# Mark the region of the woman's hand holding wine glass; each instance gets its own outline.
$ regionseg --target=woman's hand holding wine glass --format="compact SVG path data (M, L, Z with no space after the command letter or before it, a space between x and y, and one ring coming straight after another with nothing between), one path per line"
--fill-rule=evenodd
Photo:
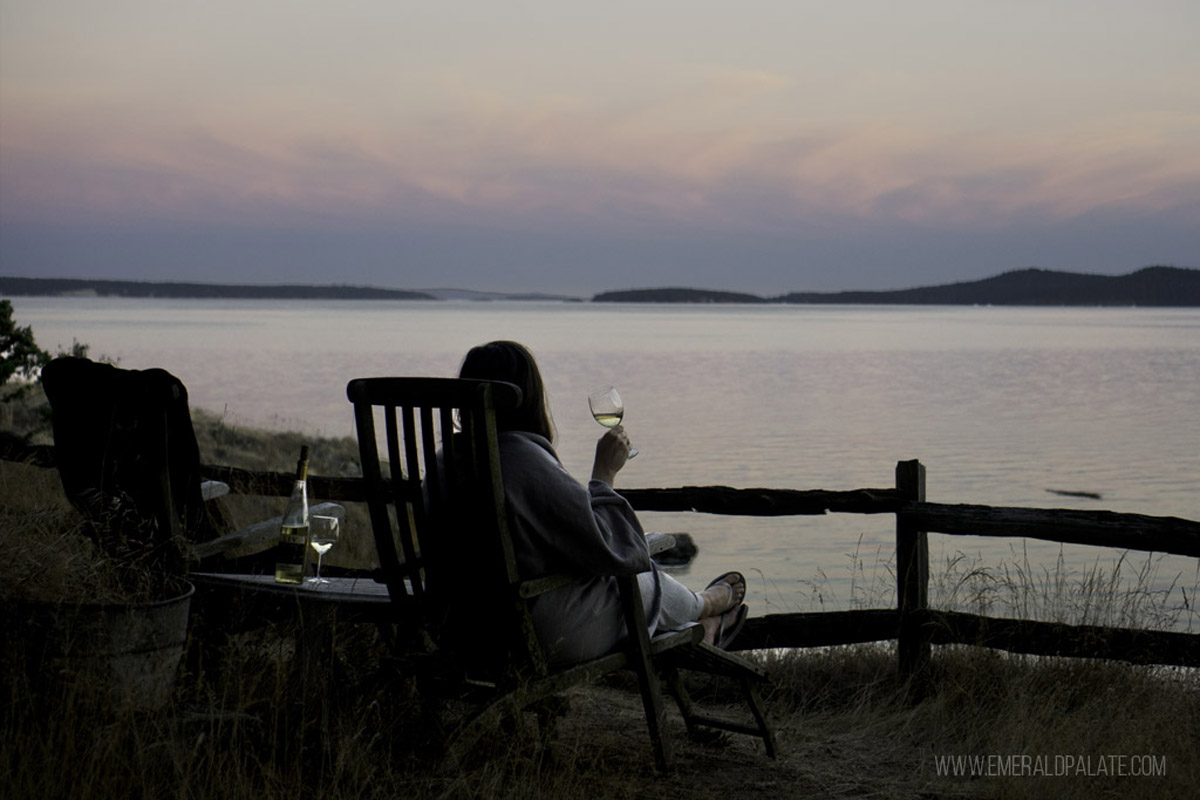
M620 424L623 418L624 406L621 397L614 386L604 386L593 391L588 397L589 407L594 418L603 426L612 428ZM638 453L637 448L630 448L628 458L634 458Z
M635 457L638 453L637 449L630 447L627 437L620 425L624 412L624 407L618 391L610 385L595 390L590 394L588 400L591 413L600 424L613 430L598 442L593 478L611 484L616 472L622 467L627 459Z

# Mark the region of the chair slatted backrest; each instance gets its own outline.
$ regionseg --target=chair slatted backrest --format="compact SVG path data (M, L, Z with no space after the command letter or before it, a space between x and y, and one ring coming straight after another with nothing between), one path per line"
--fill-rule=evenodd
M349 382L346 392L355 409L356 429L372 527L383 578L397 611L397 622L411 633L426 631L445 648L449 637L462 647L505 650L496 657L510 659L512 626L516 624L528 640L533 624L519 590L520 578L507 524L495 419L496 410L516 407L521 390L509 383L443 378L364 378ZM535 654L522 657L545 668L535 637L529 640ZM380 455L380 433L389 471L385 475ZM475 630L467 644L462 641L463 630Z

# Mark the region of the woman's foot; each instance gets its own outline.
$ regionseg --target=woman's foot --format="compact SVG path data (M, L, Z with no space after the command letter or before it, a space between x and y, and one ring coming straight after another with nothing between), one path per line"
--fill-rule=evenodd
M719 615L702 618L698 621L704 630L703 640L707 643L723 649L727 648L740 631L745 621L748 609L744 604L740 604Z
M706 589L700 593L703 604L700 616L701 620L708 618L715 618L741 605L745 597L746 591L746 582L744 577L740 572L731 571L720 576L710 583Z

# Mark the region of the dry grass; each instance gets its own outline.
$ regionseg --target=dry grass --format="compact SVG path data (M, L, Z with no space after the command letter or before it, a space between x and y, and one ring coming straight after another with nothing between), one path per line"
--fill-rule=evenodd
M690 742L677 715L671 712L668 733L677 750L679 767L667 776L654 772L638 695L619 679L568 693L569 707L548 737L528 714L506 721L463 764L441 764L422 747L424 727L413 685L403 679L380 680L383 648L373 627L343 625L336 629L336 647L303 678L295 672L295 631L285 624L239 633L235 617L194 609L190 641L171 701L153 714L101 704L79 686L49 680L35 643L21 638L17 601L61 599L72 591L93 592L87 576L94 559L52 471L0 462L0 589L6 610L0 657L4 711L0 716L0 798L358 798L525 797L529 798L811 796L869 798L988 797L1195 797L1200 790L1200 678L1194 670L1138 668L1116 663L1019 657L968 647L935 648L931 692L916 704L895 676L893 649L874 645L756 654L772 671L767 704L779 728L781 759L769 761L755 740L737 736ZM1105 619L1114 603L1120 620L1157 615L1156 606L1129 607L1107 574L1048 583L1032 576L966 566L939 579L962 600L1036 594L1047 607L1065 606L1073 618ZM939 756L1016 757L1091 757L1094 769L1104 756L1154 757L1166 765L1166 776L1140 777L1110 775L957 777L938 774ZM236 431L209 432L197 424L203 447L220 447L237 466L289 470L300 441L281 437L272 454L257 439ZM726 686L704 680L692 687L705 702L737 707Z
M83 519L67 502L55 471L0 460L0 541L5 556L0 561L0 602L8 604L19 599L40 602L79 603L109 598L119 589L112 563L101 555L86 534Z
M320 438L297 432L271 432L228 425L224 417L201 409L194 409L192 413L192 420L203 463L232 465L247 469L292 472L302 445L310 446L309 465L311 474L329 476L357 475L358 447L354 438Z
M758 744L741 736L689 742L678 717L671 714L668 731L680 758L676 772L659 776L652 767L639 700L631 686L613 682L569 693L569 706L549 738L541 736L532 714L507 722L462 764L438 764L419 746L420 718L409 684L356 684L378 646L360 630L341 642L339 662L327 664L308 693L287 680L292 663L287 631L238 637L220 653L191 654L171 705L160 714L105 713L66 697L51 711L14 701L1 733L0 774L11 797L177 797L282 798L304 793L322 797L520 797L551 798L680 796L961 797L1193 797L1197 787L1200 693L1194 678L1172 679L1113 664L1041 663L976 651L938 652L936 693L913 706L895 679L887 648L857 647L769 657L775 680L767 701L780 728L781 758L767 761ZM939 755L1058 756L1152 755L1166 761L1164 777L945 777L936 770ZM710 704L724 701L724 689L698 690Z
M1098 555L1089 564L1069 566L1061 547L1054 565L1032 564L1026 549L1012 550L1010 559L998 564L981 564L978 557L969 557L960 552L949 558L932 576L931 595L939 607L982 614L1071 624L1200 632L1200 611L1194 601L1200 594L1200 560L1193 562L1190 574L1182 572L1161 577L1159 573L1167 556L1159 553L1121 552L1115 555Z
M833 755L845 748L896 766L897 775L925 785L923 789L911 785L913 796L976 792L989 797L1090 797L1095 796L1190 797L1200 786L1200 678L1195 671L1138 669L1119 663L1017 656L971 647L935 648L931 695L912 705L894 675L892 647L860 646L784 654L772 670L780 688L771 699L774 705L789 701L788 710L819 729ZM1122 778L1017 774L1006 777L951 777L938 774L939 756L1042 757L1052 773L1058 756L1087 756L1095 760L1108 755L1137 756L1150 755L1166 761L1166 777ZM865 772L854 768L846 777L860 783Z

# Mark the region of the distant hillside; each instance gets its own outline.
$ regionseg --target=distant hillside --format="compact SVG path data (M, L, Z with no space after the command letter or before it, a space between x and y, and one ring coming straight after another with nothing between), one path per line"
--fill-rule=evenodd
M787 303L901 304L1146 306L1200 306L1200 270L1158 266L1145 268L1124 276L1110 276L1061 272L1038 269L1017 270L982 280L929 287L879 292L793 293L774 299Z
M752 303L833 304L980 305L1146 306L1177 307L1200 306L1200 270L1153 265L1124 276L1110 276L1052 271L1033 268L1009 272L982 280L927 287L886 291L852 291L825 293L794 293L768 298L745 294L680 288L628 290L599 294L592 299L599 302Z
M140 298L259 299L360 299L433 300L431 295L417 292L369 287L344 286L270 285L242 285L191 283L0 277L0 296L53 296L86 295Z
M592 297L592 302L642 302L665 303L767 303L767 299L753 294L695 289L670 287L662 288L605 292Z

